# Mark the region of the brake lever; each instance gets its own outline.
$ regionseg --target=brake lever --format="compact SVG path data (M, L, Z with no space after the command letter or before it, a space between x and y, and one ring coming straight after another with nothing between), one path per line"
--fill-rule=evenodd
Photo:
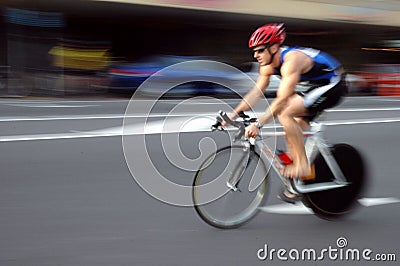
M244 119L245 120L249 118L251 118L247 115L242 111L241 110L238 114L238 116Z
M238 128L238 132L236 133L234 137L234 141L236 141L240 140L245 133L245 127L243 123L238 121L232 120L230 118L225 112L221 111L219 111L220 118L222 121L222 119L226 121L228 123L237 128Z
M212 133L213 132L217 130L220 131L224 131L224 128L222 126L222 121L221 117L216 117L216 121L217 119L216 123L211 126Z

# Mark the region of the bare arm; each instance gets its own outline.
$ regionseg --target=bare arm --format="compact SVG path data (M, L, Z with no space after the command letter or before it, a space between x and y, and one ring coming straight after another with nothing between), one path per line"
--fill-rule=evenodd
M256 103L264 96L264 92L267 87L268 87L270 79L271 72L270 68L260 67L260 74L258 78L254 87L245 95L243 99L234 110L234 112L229 116L233 119L235 119L240 111L246 111L250 109L255 106Z
M300 79L301 74L312 66L312 61L310 61L308 57L305 58L303 54L300 54L296 52L286 54L284 65L282 65L281 70L282 79L279 87L277 92L277 96L266 110L264 115L257 119L262 123L260 124L265 124L271 120L274 116L278 115L281 111L286 105L288 100L295 92L295 88L298 83Z

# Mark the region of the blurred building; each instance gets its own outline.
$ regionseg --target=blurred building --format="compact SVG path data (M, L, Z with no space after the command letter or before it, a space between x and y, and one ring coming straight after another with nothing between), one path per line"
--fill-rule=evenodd
M285 22L288 33L286 45L296 45L309 46L325 50L338 58L348 70L354 72L361 71L363 65L372 63L387 64L398 64L400 56L398 41L400 30L400 8L397 1L352 0L348 1L319 0L313 1L287 0L257 0L253 1L229 0L74 0L67 1L57 0L17 1L3 0L0 7L0 73L8 76L8 88L14 88L19 94L23 88L29 93L37 89L52 90L56 87L62 92L74 86L83 87L85 91L101 91L107 84L105 74L108 65L114 61L123 60L131 62L143 57L156 54L215 56L233 64L239 64L253 59L247 48L248 37L257 27L265 23L276 22ZM24 82L34 87L28 89Z

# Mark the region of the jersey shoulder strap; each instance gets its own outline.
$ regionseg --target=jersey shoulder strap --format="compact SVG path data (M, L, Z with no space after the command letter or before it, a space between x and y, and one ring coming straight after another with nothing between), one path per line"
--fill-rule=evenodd
M281 51L280 62L283 63L285 55L289 52L295 50L303 53L313 59L317 57L321 52L321 51L316 49L310 48L308 48L297 46L290 47L284 46L282 48L281 46Z

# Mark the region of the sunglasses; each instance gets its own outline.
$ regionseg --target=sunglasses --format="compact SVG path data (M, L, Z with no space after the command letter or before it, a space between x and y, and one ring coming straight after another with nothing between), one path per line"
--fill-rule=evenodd
M265 48L261 48L254 50L253 49L253 54L258 53L262 53L269 47L263 47Z

